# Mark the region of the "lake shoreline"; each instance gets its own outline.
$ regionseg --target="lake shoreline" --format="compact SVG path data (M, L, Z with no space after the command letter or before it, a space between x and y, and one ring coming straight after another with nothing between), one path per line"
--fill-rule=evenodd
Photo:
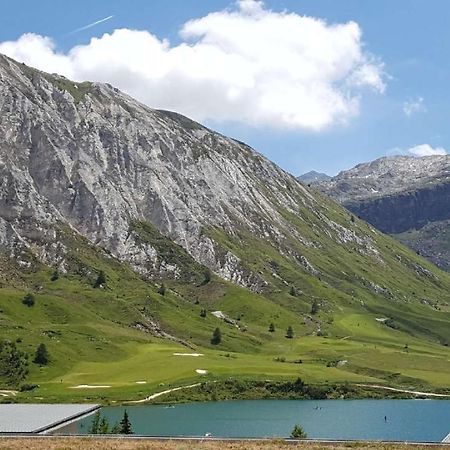
M214 380L183 386L179 386L152 394L143 399L123 402L123 405L130 404L158 404L162 405L200 402L234 400L297 400L368 399L435 399L450 400L450 392L428 392L394 386L376 385L357 383L314 384L308 385L299 378L295 381L243 380L239 379L229 380Z

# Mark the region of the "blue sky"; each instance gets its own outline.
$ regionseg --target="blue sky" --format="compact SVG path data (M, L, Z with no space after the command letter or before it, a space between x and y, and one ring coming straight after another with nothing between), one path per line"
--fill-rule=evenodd
M265 0L264 12L292 13L326 21L327 26L355 21L362 33L359 49L379 68L385 86L384 91L373 89L374 83L351 92L359 105L357 113L349 113L344 123L339 122L339 112L326 124L307 125L303 117L293 125L275 121L271 126L272 116L266 112L253 124L248 114L230 121L235 106L231 105L229 116L215 116L218 105L197 105L194 114L212 128L246 142L295 175L314 169L332 174L356 164L389 154L406 153L408 149L427 144L426 149L450 150L450 137L448 133L448 111L450 103L450 2L444 0ZM117 29L146 30L160 40L168 39L172 48L190 40L178 34L188 20L203 18L213 12L236 11L235 1L211 0L135 0L126 2L121 0L63 2L44 0L38 2L22 0L3 2L0 20L0 42L18 40L25 32L52 38L55 53L67 53L76 45L89 45L91 38L100 37ZM111 19L82 31L72 31L111 15ZM111 73L99 74L99 80L105 81ZM164 102L165 98L151 97L149 101ZM125 89L132 81L119 79ZM332 79L328 87L345 81ZM191 80L185 84L187 89L192 89ZM184 102L193 102L192 98L186 97ZM183 112L191 110L185 104ZM97 72L88 72L93 77Z

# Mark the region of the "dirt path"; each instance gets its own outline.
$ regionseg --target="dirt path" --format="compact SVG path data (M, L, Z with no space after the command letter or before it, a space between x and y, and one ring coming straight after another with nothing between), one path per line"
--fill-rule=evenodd
M189 385L185 386L182 386L170 389L153 394L143 399L139 400L132 401L126 402L132 404L139 403L143 403L154 399L165 394L180 390L192 388L199 386L202 383L196 383L194 384Z
M358 384L358 386L365 387L382 389L397 392L408 393L410 394L423 396L432 397L446 398L450 397L450 394L429 393L429 392L414 391L395 388L379 385L362 384Z

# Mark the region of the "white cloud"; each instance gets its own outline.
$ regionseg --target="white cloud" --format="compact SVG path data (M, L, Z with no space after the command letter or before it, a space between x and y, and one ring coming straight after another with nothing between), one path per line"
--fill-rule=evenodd
M403 105L403 111L405 115L409 117L414 114L420 112L425 112L426 108L424 103L424 99L421 97L416 97L416 98L405 101Z
M445 155L448 153L447 152L444 148L440 147L433 147L428 144L421 144L408 149L407 151L408 153L418 157L437 155Z
M252 0L239 0L234 9L216 12L185 23L180 31L181 43L173 46L166 40L161 40L147 31L120 29L91 40L89 44L77 46L66 53L59 53L51 38L26 33L16 41L0 43L0 52L45 71L60 73L72 79L109 82L152 107L174 110L198 120L225 121L236 121L257 126L319 130L335 124L343 124L358 115L362 88L370 88L377 92L383 92L385 87L382 63L365 52L361 37L361 28L354 22L331 25L319 19L286 12L276 12L266 9L263 2Z

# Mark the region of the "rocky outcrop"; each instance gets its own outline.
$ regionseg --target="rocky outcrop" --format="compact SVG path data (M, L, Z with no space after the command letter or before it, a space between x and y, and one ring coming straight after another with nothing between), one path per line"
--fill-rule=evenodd
M301 183L246 145L216 133L176 113L151 109L106 84L72 82L60 76L43 73L0 55L0 230L0 244L16 254L21 247L32 250L41 260L64 270L64 249L57 236L59 224L67 224L94 244L104 248L117 258L130 262L135 270L145 275L163 274L178 277L181 271L176 261L167 261L150 241L141 238L131 224L137 221L151 224L162 234L180 245L196 260L226 279L255 290L262 290L267 283L259 274L245 266L238 255L215 240L206 230L219 229L231 237L243 230L268 241L281 250L291 236L300 242L308 243L308 239L280 212L280 208L302 218L301 208L323 215L316 200ZM339 241L343 230L328 219L319 223L318 227ZM348 236L363 245L370 239L354 237L349 231ZM312 268L301 259L299 266L310 272Z
M341 299L353 296L354 289L363 289L366 295L392 300L408 300L394 280L389 281L392 270L403 273L402 283L406 287L411 281L438 285L439 281L421 274L419 282L414 265L421 259L411 254L397 260L395 246L386 243L384 236L365 223L353 220L339 205L316 193L245 144L219 134L179 114L148 108L109 85L94 83L75 83L62 77L40 72L0 55L0 256L12 259L21 267L30 267L30 256L61 271L70 270L73 259L67 256L78 251L77 238L67 239L68 234L87 240L106 255L127 263L145 278L175 278L181 282L201 284L208 270L233 283L267 295L288 296L288 301L298 301L287 292L301 293L303 303L319 292ZM94 274L96 267L77 267L78 272Z

